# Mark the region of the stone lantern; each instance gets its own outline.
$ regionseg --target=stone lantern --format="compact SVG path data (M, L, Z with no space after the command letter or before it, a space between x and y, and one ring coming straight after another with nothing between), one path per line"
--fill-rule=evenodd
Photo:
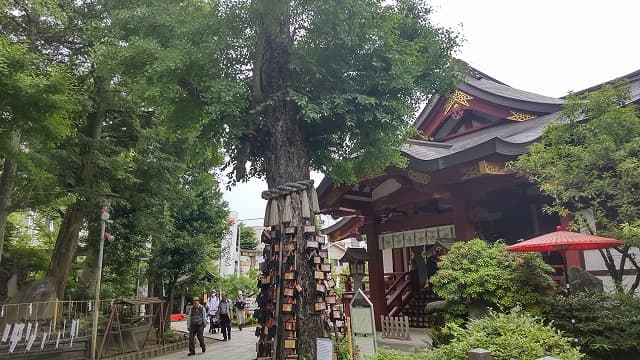
M348 262L349 266L350 276L354 283L354 292L362 288L362 281L366 273L366 263L368 260L368 256L365 248L348 248L342 258L339 260L341 264Z

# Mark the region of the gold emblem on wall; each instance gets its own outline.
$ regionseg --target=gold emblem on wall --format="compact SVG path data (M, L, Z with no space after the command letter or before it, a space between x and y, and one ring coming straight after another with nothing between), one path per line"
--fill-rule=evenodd
M470 105L468 101L473 99L473 97L459 90L455 90L449 98L445 106L445 110L444 112L445 114L449 112L454 105L463 105L467 107L471 106Z
M529 120L534 119L538 116L532 114L519 112L514 111L510 111L512 115L508 117L507 118L507 119L520 122Z
M412 181L416 183L425 185L427 184L431 181L431 177L428 174L420 172L413 170L408 170L408 176Z

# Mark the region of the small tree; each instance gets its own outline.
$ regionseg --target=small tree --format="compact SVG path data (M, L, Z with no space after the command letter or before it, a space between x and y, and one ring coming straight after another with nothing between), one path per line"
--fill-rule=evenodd
M640 264L630 253L630 249L640 244L638 225L640 218L640 197L634 195L640 187L640 117L634 104L628 105L629 88L619 85L606 85L600 91L578 96L570 95L559 122L545 129L541 142L531 145L529 153L520 157L514 166L538 184L543 192L554 200L547 210L563 215L571 214L581 227L589 228L587 219L583 215L587 211L592 212L596 227L590 231L624 240L624 246L613 249L621 255L621 261L616 262L609 249L600 251L609 272L620 291L625 266L630 263L639 271L631 288L632 293L640 284Z
M431 279L436 293L446 299L456 302L470 302L475 300L486 301L502 309L508 309L518 305L530 308L538 308L549 302L549 296L554 287L554 283L550 276L552 269L549 265L545 264L539 255L534 253L510 253L506 251L506 245L500 242L491 245L482 240L476 239L467 242L457 242L439 264L439 270Z
M240 248L244 250L255 250L258 244L258 238L256 234L251 227L247 226L242 223L238 223L238 230L240 234Z

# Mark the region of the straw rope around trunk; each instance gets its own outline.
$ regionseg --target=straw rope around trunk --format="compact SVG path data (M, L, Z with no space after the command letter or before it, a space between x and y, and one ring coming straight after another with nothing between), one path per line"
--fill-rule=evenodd
M317 195L313 180L301 180L303 181L290 182L262 192L262 198L268 201L265 212L264 222L264 226L271 226L278 225L282 223L291 222L293 217L291 194L296 192L300 192L302 204L302 214L303 218L311 218L320 211Z

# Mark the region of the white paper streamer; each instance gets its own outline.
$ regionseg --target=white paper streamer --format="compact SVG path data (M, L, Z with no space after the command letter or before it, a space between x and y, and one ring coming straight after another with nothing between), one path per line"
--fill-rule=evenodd
M13 334L10 342L9 353L13 353L18 343L22 337L23 332L25 325L24 323L20 323L15 325Z
M9 339L12 341L13 340L16 338L17 338L19 327L20 324L16 323L17 324L14 324L12 333L11 334Z
M7 341L9 338L10 333L12 326L11 324L6 324L4 329L1 341L3 343L7 342Z
M36 339L36 332L34 332L31 337L30 337L28 342L26 346L26 351L30 351Z
M73 345L73 341L75 337L76 328L77 324L76 320L72 320L70 334L70 339L71 339L70 343L70 347L74 346Z
M31 302L28 307L29 318L30 317L32 316L33 305Z
M9 349L9 353L13 353L15 349L18 342L18 340L14 338L14 339L11 340Z
M61 339L61 334L60 329L58 332L57 339L55 344L55 348L58 349L59 345L60 337Z
M4 312L5 308L4 304L0 309L0 317L4 317Z
M92 301L88 301L87 305L88 307L88 312L91 312L92 310Z
M79 331L80 319L77 319L76 321L75 336L78 337L79 333Z
M46 342L47 342L49 334L49 332L44 332L43 334L42 341L40 347L41 352L44 348Z
M62 337L63 338L64 338L66 330L66 319L64 319L63 322Z
M27 325L25 339L25 341L28 341L30 338L32 328L32 324L30 321Z
M40 344L40 351L44 350L44 344L46 344L49 337L49 333L47 332L43 332L42 335L42 342Z
M17 339L19 342L22 338L23 334L26 324L24 323L20 323L18 327Z

